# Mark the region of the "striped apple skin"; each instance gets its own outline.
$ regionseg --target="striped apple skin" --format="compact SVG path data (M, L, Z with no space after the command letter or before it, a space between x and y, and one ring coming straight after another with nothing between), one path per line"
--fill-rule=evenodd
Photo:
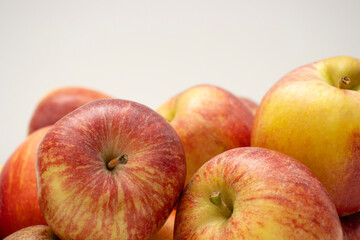
M248 107L236 96L227 90L214 85L202 84L190 88L174 96L162 104L156 111L166 118L174 128L178 134L183 144L185 152L187 165L187 171L186 182L188 182L197 169L201 167L204 163L213 157L225 151L233 148L250 146L251 130L254 116Z
M162 226L174 207L184 185L186 170L185 156L181 142L175 131L164 118L146 106L134 102L117 99L107 99L92 102L81 107L57 122L48 132L39 148L37 163L38 195L41 209L48 224L61 239L148 239ZM128 162L124 164L119 164L112 170L107 169L106 162L124 154L128 155Z
M40 210L37 195L36 177L35 166L37 149L43 137L49 129L49 127L44 127L32 133L22 142L5 163L0 175L0 240L11 234L23 228L34 225L41 224L47 224Z
M203 165L194 175L185 188L176 211L174 234L174 240L182 240L255 239L265 240L270 239L290 239L294 240L329 239L342 239L343 235L340 222L335 206L325 188L316 177L306 166L286 155L267 149L251 147L229 150L213 158ZM232 214L228 218L221 214L218 207L210 202L209 195L215 191L220 191L224 201L232 210Z

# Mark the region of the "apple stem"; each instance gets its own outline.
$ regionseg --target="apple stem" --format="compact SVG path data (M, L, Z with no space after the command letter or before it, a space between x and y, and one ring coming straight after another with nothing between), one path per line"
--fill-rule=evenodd
M339 84L339 88L341 89L345 89L346 86L350 84L351 80L349 77L345 76L343 76L340 81Z
M215 205L219 207L223 215L227 218L229 218L232 214L232 212L225 202L223 200L219 191L215 191L210 194L210 201Z
M113 159L107 164L107 168L110 170L114 169L118 164L126 164L128 160L128 156L125 154L121 155L123 156L117 157Z

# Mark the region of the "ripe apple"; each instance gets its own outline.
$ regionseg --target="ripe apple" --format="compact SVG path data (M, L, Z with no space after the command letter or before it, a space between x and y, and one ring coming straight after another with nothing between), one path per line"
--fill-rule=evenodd
M174 226L176 211L177 210L173 210L163 226L161 228L154 236L152 236L150 240L173 240Z
M344 240L359 240L360 238L360 212L358 212L347 216L341 217L340 218L341 223L344 234Z
M157 112L167 119L177 132L181 140L184 147L186 158L187 168L186 183L200 166L213 157L227 150L238 147L249 146L250 140L251 128L254 116L241 100L231 93L219 87L211 85L198 85L188 89L171 98L158 108Z
M258 107L258 104L254 101L253 100L246 97L239 97L239 98L250 110L253 114L254 115L255 115L257 107Z
M174 235L174 240L187 239L265 239L332 239L342 239L343 235L339 218L334 205L324 187L305 165L283 154L267 149L246 147L229 150L216 156L203 165L194 175L184 189L176 213Z
M352 57L341 56L329 58L300 67L284 76L264 96L256 112L252 133L251 145L275 150L286 154L298 160L310 168L326 187L336 206L339 216L345 216L360 210L360 174L360 113L357 109L360 103L360 60Z
M55 123L45 136L38 150L37 166L38 191L40 207L48 224L57 236L63 239L148 239L160 229L173 209L184 186L186 170L185 156L181 141L173 128L162 116L144 105L126 100L114 99L103 99L91 102L70 113Z
M28 130L29 134L38 129L43 127L52 125L61 118L72 111L88 102L99 99L110 98L110 96L100 92L90 89L79 87L63 87L54 90L50 92L41 99L36 108L31 118Z
M44 225L33 225L35 226L30 226L17 231L14 233L5 238L4 240L60 240L51 230L48 226Z
M36 176L35 169L36 155L37 149L44 135L48 131L49 127L44 127L30 134L25 140L14 152L6 162L1 172L0 177L0 240L18 230L28 226L40 224L46 224L45 220L40 210L37 195Z

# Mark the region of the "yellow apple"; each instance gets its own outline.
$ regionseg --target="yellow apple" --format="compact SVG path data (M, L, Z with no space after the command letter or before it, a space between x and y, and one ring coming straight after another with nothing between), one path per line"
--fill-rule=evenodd
M360 60L352 57L341 56L321 60L298 68L287 74L270 89L263 98L256 112L252 133L251 145L253 146L269 148L286 154L298 160L310 168L325 186L336 206L339 216L345 216L360 210L360 112L358 108L360 104Z

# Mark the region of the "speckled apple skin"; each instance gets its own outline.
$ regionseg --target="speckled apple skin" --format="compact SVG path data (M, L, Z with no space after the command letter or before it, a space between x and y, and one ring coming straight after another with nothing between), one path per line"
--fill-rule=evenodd
M303 66L287 74L281 79L266 93L257 110L253 126L251 144L252 146L268 148L284 153L300 161L310 168L325 186L336 205L338 214L342 216L357 212L360 208L360 148L360 112L358 108L360 104L360 94L357 89L360 84L360 60L352 57L334 57ZM347 76L351 78L350 90L337 88L342 76Z
M162 116L144 105L125 100L115 99L105 99L91 102L79 108L57 122L49 131L44 138L39 148L37 163L37 173L40 207L49 226L62 240L81 239L101 240L106 239L148 239L161 228L174 207L183 188L185 179L186 165L184 152L181 142L175 131ZM128 162L124 164L119 164L111 171L107 169L106 162L124 154L128 154Z
M306 166L295 160L283 154L268 149L248 147L229 150L213 158L203 165L194 175L185 188L179 203L176 213L174 235L175 240L211 240L222 239L233 240L244 239L248 240L257 239L261 240L274 239L310 240L315 239L342 239L343 235L339 219L334 205L324 187ZM215 191L220 191L225 203L233 209L232 215L228 218L221 214L220 209L209 200L210 194Z
M51 230L48 226L44 225L35 225L33 226L32 226L21 229L5 238L4 240L60 240Z

